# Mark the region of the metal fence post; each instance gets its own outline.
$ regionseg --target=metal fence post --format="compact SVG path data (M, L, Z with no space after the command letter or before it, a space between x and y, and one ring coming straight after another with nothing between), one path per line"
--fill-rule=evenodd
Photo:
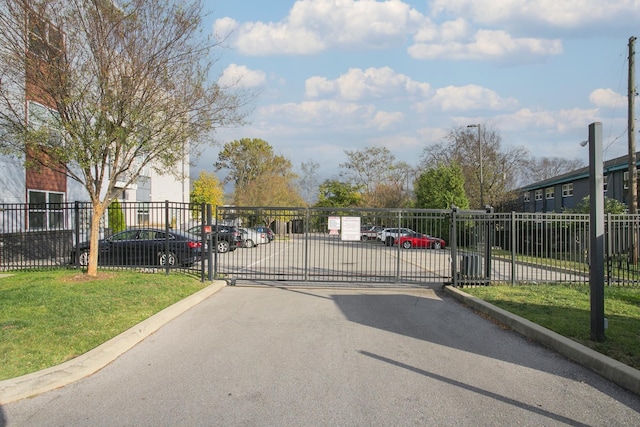
M304 281L309 281L309 267L308 263L309 251L309 229L310 211L308 207L305 210L304 234L304 277Z
M607 286L611 286L612 272L613 263L612 254L612 248L613 244L612 237L612 222L611 213L606 213L606 235L607 237L605 247L606 272L606 276L605 278Z
M165 199L165 257L165 272L168 276L170 272L169 259L169 228L170 230L169 223L169 201Z
M458 287L457 262L457 210L458 208L454 205L452 205L451 218L451 238L450 236L451 244L451 274L453 285L454 287Z
M208 238L209 251L208 260L208 280L212 281L215 276L217 279L217 260L218 260L217 256L218 252L217 247L217 228L216 228L216 234L213 230L212 217L212 208L211 204L207 204L206 215L206 221L207 225L211 228ZM216 205L216 218L218 218L218 208ZM217 222L216 223L216 227L217 227ZM212 238L215 235L213 239Z
M79 211L80 213L79 205L79 201L74 201L74 213L75 217L74 222L74 242L76 250L74 251L75 257L74 263L76 268L80 268L79 244L80 242L80 220Z
M492 231L493 227L493 214L494 208L487 205L485 208L486 210L485 233L485 246L484 250L485 262L485 272L484 270L485 285L489 285L491 280L491 271L492 273L491 264L491 252L493 244L493 235Z
M512 211L510 216L511 220L511 228L510 226L511 232L511 285L515 286L516 269L517 233L517 228L516 215L514 211Z
M396 261L396 266L395 283L398 283L400 279L400 266L401 262L400 258L400 241L402 222L402 212L398 210L398 214L397 219L398 217L397 224L398 229L397 232L397 237L398 243L396 249L397 254Z

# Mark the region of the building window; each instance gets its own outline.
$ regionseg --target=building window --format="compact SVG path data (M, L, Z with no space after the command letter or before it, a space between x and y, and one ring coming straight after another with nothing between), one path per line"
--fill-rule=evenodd
M535 191L535 200L538 201L542 200L542 191L543 190L539 189Z
M608 179L607 181L608 176L606 175L604 175L603 178L603 191L606 192L607 192L607 187L608 189L607 183Z
M28 16L29 44L28 48L29 52L48 61L51 61L62 58L62 53L64 49L64 34L58 28L48 21L44 19L35 12L31 11Z
M565 197L569 197L573 196L573 183L569 183L567 184L563 184L562 189L562 196Z
M528 191L524 193L524 202L529 202L530 200L530 191L529 193Z
M554 199L554 187L549 187L545 189L545 195L546 199Z
M60 117L59 113L55 110L33 101L28 101L28 124L35 130L39 130L46 131L46 142L48 146L55 147L62 146L64 143L62 136L59 130L59 123Z
M50 192L30 190L28 193L29 198L28 227L31 230L50 230L63 229L65 224L64 217L64 194Z
M148 225L149 223L149 203L147 202L140 202L138 203L137 212L137 223L140 225Z
M628 171L625 171L623 175L623 187L626 191L629 187L629 175Z

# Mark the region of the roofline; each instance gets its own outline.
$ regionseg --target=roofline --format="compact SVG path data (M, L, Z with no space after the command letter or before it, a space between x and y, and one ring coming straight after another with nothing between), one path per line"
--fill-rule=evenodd
M520 192L533 190L571 182L576 180L585 178L589 176L589 165L570 172L545 180L523 186L516 190ZM613 159L607 160L603 162L603 174L629 168L628 167L628 155L624 155ZM636 152L636 167L640 165L640 152Z

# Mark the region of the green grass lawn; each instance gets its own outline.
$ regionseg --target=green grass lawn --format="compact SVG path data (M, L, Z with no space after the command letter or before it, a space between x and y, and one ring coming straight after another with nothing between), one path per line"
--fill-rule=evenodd
M0 380L15 377L55 365L85 353L165 308L204 288L209 283L201 283L198 278L178 273L167 275L162 272L153 274L130 271L116 272L100 272L97 278L92 278L81 272L66 270L39 272L19 272L0 278Z
M526 285L516 286L496 285L485 287L462 288L467 293L574 340L599 352L640 370L640 288L620 287L605 287L605 316L608 320L608 328L605 332L606 342L594 342L590 340L590 294L588 285Z

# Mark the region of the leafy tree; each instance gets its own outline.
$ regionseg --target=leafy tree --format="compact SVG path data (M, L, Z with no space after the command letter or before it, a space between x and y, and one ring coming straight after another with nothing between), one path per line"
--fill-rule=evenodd
M201 171L198 178L192 182L192 189L190 193L190 202L194 205L192 213L194 219L200 219L201 215L200 206L203 204L210 204L214 206L222 205L224 202L224 190L220 182L215 174L204 171Z
M126 229L126 225L125 216L120 203L118 199L114 199L112 203L108 206L108 223L112 233L116 233L122 231Z
M478 133L467 127L457 127L451 130L443 142L426 148L423 153L422 161L427 164L458 164L463 174L465 192L473 207L481 207L481 181L484 197L484 203L496 207L502 205L506 202L513 199L513 191L519 186L528 161L528 152L523 148L503 148L502 139L498 131L482 124L480 141L478 141Z
M234 198L235 204L241 206L256 206L260 204L275 206L274 203L283 203L276 200L288 200L296 206L301 206L302 203L294 184L297 177L292 171L292 165L290 160L280 155L275 155L270 144L264 140L243 138L225 144L218 156L218 160L215 165L218 170L226 169L230 171L223 182L235 182ZM270 197L266 195L270 195L278 197Z
M291 181L285 177L275 174L266 174L250 182L246 185L243 191L236 194L236 204L240 206L262 206L285 207L301 207L306 204Z
M248 183L257 179L265 173L273 173L285 176L292 174L291 169L291 162L283 156L275 155L273 151L273 147L267 142L261 139L254 139L244 138L226 143L219 154L215 166L218 171L225 169L229 171L223 182L225 183L233 182L237 190L243 190L248 184Z
M450 166L441 164L433 168L429 169L425 171L417 178L415 183L416 207L428 209L450 209L453 204L462 209L469 209L469 203L464 188L464 179L461 168L454 164Z
M367 207L383 208L388 207L399 207L408 205L410 194L409 184L413 182L414 170L406 162L398 162L387 147L367 147L363 149L351 151L345 150L348 160L339 166L342 170L341 175L348 183L360 189L362 193L362 203Z
M335 180L326 180L320 185L319 192L319 199L316 205L318 207L358 207L362 200L362 196L359 187L343 182Z
M65 3L63 8L57 0L30 2L22 0L0 0L0 58L2 82L0 93L0 146L6 151L18 154L66 175L84 185L93 208L88 276L97 276L98 241L100 221L106 209L119 193L116 181L128 186L135 182L144 168L152 167L159 173L180 173L175 166L185 159L186 146L196 152L201 141L211 140L208 135L219 126L243 124L243 108L248 98L245 93L222 87L210 79L209 72L212 68L209 54L218 46L218 41L200 36L202 1L134 0L124 2L81 0ZM36 126L24 117L25 95L48 107L47 126ZM39 43L33 42L40 17L59 32ZM36 23L25 28L25 23Z

